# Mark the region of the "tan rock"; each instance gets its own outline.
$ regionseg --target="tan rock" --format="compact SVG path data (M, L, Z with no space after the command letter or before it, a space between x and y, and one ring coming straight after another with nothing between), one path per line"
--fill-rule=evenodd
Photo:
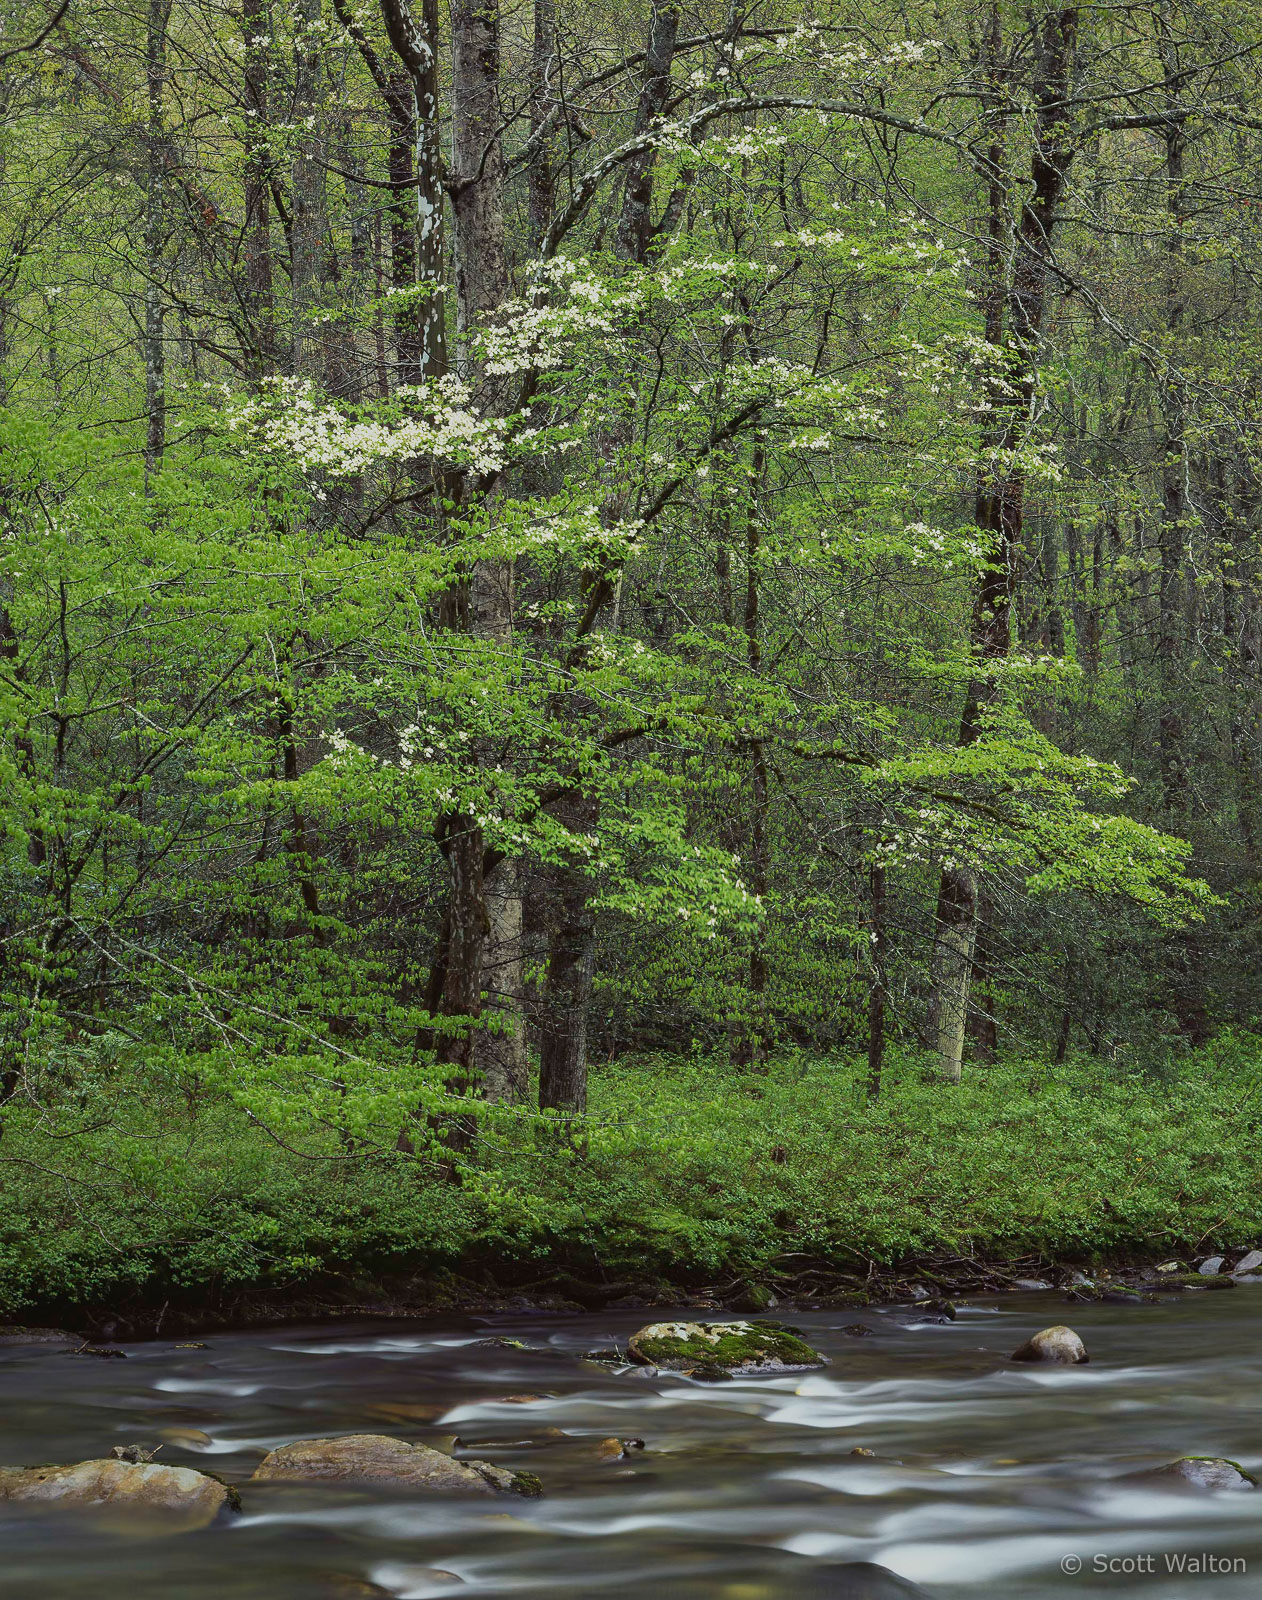
M160 1521L163 1527L177 1532L207 1526L237 1505L235 1493L218 1480L195 1469L112 1459L86 1461L75 1464L0 1469L0 1500L39 1504L52 1508L111 1512Z
M281 1481L379 1485L421 1492L461 1492L486 1495L494 1490L476 1470L423 1444L411 1444L391 1436L360 1434L328 1439L305 1440L282 1446L267 1455L253 1474L253 1481Z
M1012 1360L1019 1362L1061 1364L1081 1364L1089 1362L1089 1357L1081 1339L1075 1331L1065 1325L1055 1325L1037 1333L1019 1347L1012 1355Z

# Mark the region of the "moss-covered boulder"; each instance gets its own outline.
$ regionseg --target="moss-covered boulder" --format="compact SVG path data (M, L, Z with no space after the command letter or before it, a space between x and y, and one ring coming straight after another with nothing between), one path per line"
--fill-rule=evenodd
M716 1373L726 1374L804 1370L825 1366L825 1359L793 1330L776 1323L764 1321L739 1321L727 1323L672 1322L651 1324L639 1330L628 1342L628 1352L632 1360L642 1365L706 1376Z
M185 1531L206 1527L239 1506L235 1491L213 1476L194 1469L115 1459L98 1459L72 1464L0 1469L0 1500L31 1504L57 1510L100 1512L138 1522L152 1523L164 1531Z
M352 1435L328 1439L306 1440L283 1446L269 1453L254 1472L252 1481L381 1487L408 1492L466 1493L483 1495L501 1491L536 1497L543 1489L534 1474L516 1473L481 1461L460 1462L428 1446L381 1435Z

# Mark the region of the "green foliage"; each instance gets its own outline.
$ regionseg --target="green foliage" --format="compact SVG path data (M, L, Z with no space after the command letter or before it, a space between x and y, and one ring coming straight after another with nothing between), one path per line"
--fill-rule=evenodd
M846 1058L785 1057L766 1075L739 1077L706 1059L642 1058L595 1074L588 1154L540 1138L533 1122L504 1123L484 1159L491 1181L460 1188L436 1180L422 1160L347 1157L333 1138L314 1158L294 1157L228 1104L192 1102L130 1072L113 1081L113 1116L104 1121L105 1102L50 1120L14 1114L0 1156L8 1202L0 1226L0 1315L31 1307L223 1300L246 1291L309 1292L395 1274L493 1270L502 1285L551 1270L674 1283L786 1274L811 1261L846 1267L939 1253L1083 1259L1250 1245L1262 1235L1262 1041L1240 1037L1188 1058L1160 1080L1132 1065L1076 1056L1060 1069L1021 1057L969 1075L960 1088L944 1093L913 1057L894 1061L880 1102L867 1102L861 1065Z

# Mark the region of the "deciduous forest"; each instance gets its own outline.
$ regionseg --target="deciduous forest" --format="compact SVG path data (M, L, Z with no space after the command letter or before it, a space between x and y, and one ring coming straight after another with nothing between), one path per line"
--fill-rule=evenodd
M579 1304L662 1286L722 1285L756 1304L838 1272L897 1280L911 1262L1059 1260L1244 1248L1262 1223L1262 790L1262 28L1241 0L1160 0L1104 7L923 0L7 0L0 45L0 1310L354 1300L406 1279L435 1303L505 1284Z

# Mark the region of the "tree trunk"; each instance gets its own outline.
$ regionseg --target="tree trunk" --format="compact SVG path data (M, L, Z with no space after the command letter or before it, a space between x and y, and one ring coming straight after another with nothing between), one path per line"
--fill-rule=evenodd
M1078 10L1071 8L1044 15L1038 35L1038 77L1033 89L1036 107L1030 193L1021 208L1010 287L1003 291L1007 193L999 176L990 181L987 290L983 299L987 341L1006 355L1003 382L991 386L985 400L989 417L975 503L975 521L987 542L987 559L974 602L969 644L976 665L966 691L958 743L967 748L981 737L983 712L993 698L997 684L990 666L1008 654L1024 516L1025 473L1014 453L1024 444L1033 419L1051 244L1073 150L1069 137L1067 103L1077 36ZM941 1075L948 1081L959 1081L977 930L978 890L970 868L950 865L942 872L936 916L932 1015ZM992 11L987 47L992 86L1001 84L998 7ZM992 165L1001 168L1004 142L998 135L991 147ZM1002 97L995 94L990 107L995 116ZM1004 310L1008 316L1008 339L1003 338Z
M160 468L166 445L166 394L164 328L165 159L164 96L167 66L166 49L171 0L149 0L147 16L146 79L148 111L144 242L146 279L144 348L146 400L145 495L152 495L155 477Z
M267 135L270 115L269 58L270 18L268 0L243 0L244 68L243 100L246 119L244 190L244 309L246 313L249 369L257 379L273 372L276 358L274 316L273 261L271 230L270 156Z
M595 917L590 905L587 879L578 870L563 869L556 876L557 901L556 920L551 934L541 1032L539 1107L581 1116L587 1108L587 1030L595 957ZM557 814L570 832L580 837L592 831L600 818L598 803L577 793L557 807Z
M552 931L542 1006L540 1105L582 1113L587 1103L586 1022L595 966L595 917L589 905L589 881L575 859L552 870L557 919ZM638 103L635 130L643 133L659 115L667 97L678 21L677 8L655 6L650 25L646 76ZM653 153L649 151L630 166L624 190L616 247L618 256L630 263L643 264L650 240L648 219L652 192ZM599 798L576 794L565 804L564 819L571 831L596 832L600 819ZM610 436L595 442L594 449L611 460L622 441L615 423ZM625 511L618 491L612 491L603 508L602 520L615 522ZM601 573L591 572L583 580L590 593L600 588L613 592ZM570 658L576 667L586 659L587 644L581 640ZM554 715L566 715L564 699L557 697Z
M299 129L292 166L291 252L292 370L296 376L322 380L322 337L314 320L322 300L327 220L324 151L324 105L322 62L322 0L298 0L295 21L294 56L294 121Z
M746 516L746 593L744 615L747 666L752 679L756 679L762 670L761 575L761 530L758 494L765 469L765 449L761 441L755 444L749 472L749 493ZM747 1008L734 1060L738 1066L765 1072L770 1046L766 998L768 971L762 923L754 929L749 955ZM757 736L749 741L751 792L749 863L751 890L765 910L769 876L769 841L768 826L770 777L764 740Z
M886 915L887 895L885 867L875 860L869 870L872 972L869 993L868 1020L868 1067L867 1090L869 1098L875 1101L880 1097L885 1041L885 1022L888 987L888 937Z

